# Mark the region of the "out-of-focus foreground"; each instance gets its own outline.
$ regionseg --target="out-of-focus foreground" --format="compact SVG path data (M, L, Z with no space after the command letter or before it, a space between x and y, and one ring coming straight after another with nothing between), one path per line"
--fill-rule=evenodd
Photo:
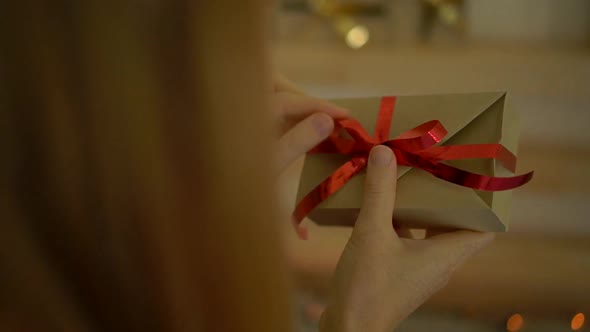
M583 0L462 1L366 0L328 1L282 0L275 16L274 51L279 70L313 94L326 98L343 97L507 90L509 103L521 114L521 142L519 152L519 171L536 170L532 183L515 191L510 233L498 235L495 243L458 271L447 287L407 321L400 331L448 330L453 331L565 331L588 329L590 314L590 162L590 60L590 2ZM297 254L307 270L298 277L303 292L321 303L337 255L344 245L349 229L312 227L314 235ZM294 167L286 200L293 202L299 168Z

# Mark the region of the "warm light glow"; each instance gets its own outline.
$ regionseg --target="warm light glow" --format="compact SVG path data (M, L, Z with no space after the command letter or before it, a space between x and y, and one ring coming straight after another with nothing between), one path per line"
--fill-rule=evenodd
M524 320L523 317L519 314L514 314L508 318L506 325L507 331L513 332L521 330L524 324Z
M439 9L439 15L444 22L448 24L456 24L459 18L459 14L457 8L451 5L447 4L443 5L441 5Z
M578 313L572 318L571 323L571 329L575 331L578 330L579 330L583 327L585 319L585 315L582 313Z
M356 25L347 32L346 37L346 43L349 47L354 49L358 49L364 46L368 42L369 38L369 30L364 26L360 25Z

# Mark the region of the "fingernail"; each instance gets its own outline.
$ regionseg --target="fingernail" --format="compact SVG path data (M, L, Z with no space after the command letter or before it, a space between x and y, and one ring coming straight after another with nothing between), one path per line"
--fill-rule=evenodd
M377 166L386 166L390 164L392 159L393 153L390 148L387 147L382 145L380 145L373 148L370 154L370 159L373 164Z
M333 122L332 118L327 115L323 114L315 114L312 119L312 123L315 128L316 132L322 137L326 137L332 132L333 128Z

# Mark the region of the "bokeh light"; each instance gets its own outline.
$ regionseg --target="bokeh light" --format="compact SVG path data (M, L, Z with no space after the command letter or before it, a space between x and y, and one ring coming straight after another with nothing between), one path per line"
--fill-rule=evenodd
M346 35L346 43L349 47L354 49L358 49L364 46L368 42L369 38L369 31L366 26L360 25L356 25L349 30Z
M576 313L578 314L574 315L571 321L571 329L575 331L578 330L579 330L583 327L585 320L585 315L582 313Z
M439 15L442 20L447 24L451 25L457 23L459 19L459 13L457 10L457 8L451 5L447 4L443 5L439 8Z
M509 317L507 321L506 326L507 331L513 332L521 330L524 324L524 320L521 314L514 314Z

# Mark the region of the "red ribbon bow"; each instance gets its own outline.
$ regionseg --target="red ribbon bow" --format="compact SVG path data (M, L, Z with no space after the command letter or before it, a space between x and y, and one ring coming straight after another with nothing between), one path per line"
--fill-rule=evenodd
M366 167L370 150L377 145L384 145L390 147L396 155L398 165L408 166L422 169L443 180L462 186L485 191L499 191L512 189L523 185L531 180L533 172L511 177L495 177L478 174L467 171L442 163L440 161L479 158L492 158L498 160L511 172L515 172L516 164L516 156L500 144L473 144L435 147L434 145L442 140L448 132L438 120L429 121L402 134L397 138L389 140L390 125L392 120L396 97L383 97L381 103L376 125L374 137L370 136L358 121L349 118L336 121L334 130L330 137L308 153L333 153L351 155L351 159L345 163L317 186L299 202L293 214L295 227L300 238L307 238L307 230L300 226L303 219L315 208L328 197L340 189L353 177ZM346 131L352 139L339 136L342 130Z

